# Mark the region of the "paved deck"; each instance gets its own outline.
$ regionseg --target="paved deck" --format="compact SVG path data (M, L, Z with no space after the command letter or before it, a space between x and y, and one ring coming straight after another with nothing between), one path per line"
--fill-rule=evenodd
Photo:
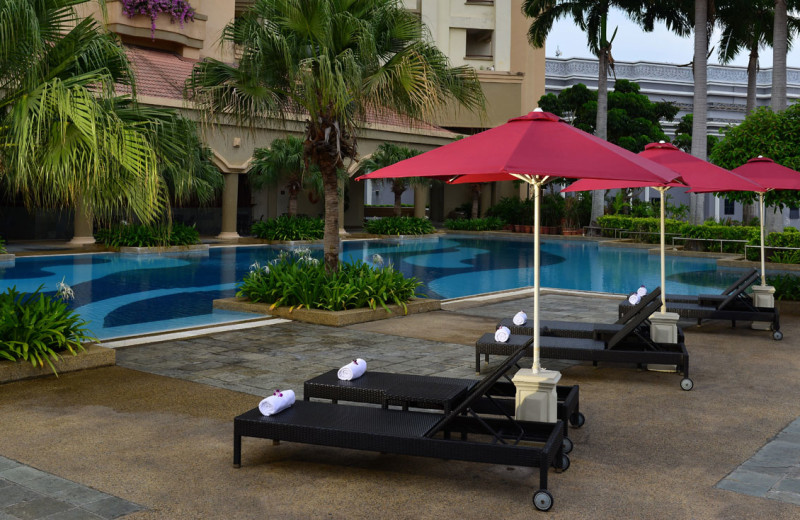
M533 306L529 298L499 303L453 304L447 310L336 329L293 322L117 350L117 366L0 386L0 412L5 437L0 445L0 497L0 512L0 518L86 518L175 519L186 518L530 518L538 515L530 501L537 475L529 469L398 456L244 439L242 469L232 469L232 417L253 407L276 388L293 388L301 397L303 381L359 356L367 360L369 369L474 379L474 341L500 318ZM586 426L572 432L575 448L570 469L549 479L556 505L546 518L797 518L800 514L800 399L800 358L795 354L800 325L796 319L783 319L784 342L773 342L767 333L718 323L685 329L695 387L691 392L680 391L678 374L642 371L630 366L543 362L548 367L562 370L564 384L579 384ZM616 318L615 299L548 294L543 297L542 318L608 321ZM30 491L46 491L72 505L64 509L37 495L47 507L33 508ZM77 503L74 497L94 493L110 502L102 512ZM6 479L7 472L37 477Z

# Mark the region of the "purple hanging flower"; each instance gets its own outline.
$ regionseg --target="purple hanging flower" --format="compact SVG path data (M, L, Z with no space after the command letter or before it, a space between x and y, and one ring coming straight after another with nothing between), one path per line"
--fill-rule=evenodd
M166 13L170 15L171 22L173 23L177 20L182 29L186 21L194 21L195 11L187 0L121 0L123 13L132 18L137 15L146 15L150 17L151 21L151 37L153 40L156 27L156 21L160 13Z

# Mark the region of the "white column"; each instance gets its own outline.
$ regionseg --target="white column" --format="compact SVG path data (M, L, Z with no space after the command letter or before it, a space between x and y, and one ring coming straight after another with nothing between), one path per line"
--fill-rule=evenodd
M96 243L93 233L93 224L91 214L87 214L87 210L82 196L78 196L75 203L73 220L74 232L73 237L67 244L75 246L91 245Z

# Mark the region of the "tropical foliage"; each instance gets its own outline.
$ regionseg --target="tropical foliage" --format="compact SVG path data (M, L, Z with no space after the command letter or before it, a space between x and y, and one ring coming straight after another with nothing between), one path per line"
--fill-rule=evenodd
M397 145L393 143L385 142L379 145L375 153L360 162L358 173L362 175L413 157L422 153L421 151ZM391 180L391 190L394 195L394 208L395 216L400 216L402 206L401 197L409 185L420 184L425 185L429 185L431 180L423 178L395 178Z
M81 204L87 213L109 221L120 211L134 215L142 222L151 221L168 210L170 195L179 198L199 183L211 191L221 184L221 176L202 178L210 172L202 164L202 153L195 147L199 142L193 126L172 111L154 108L142 109L130 97L117 95L118 88L135 93L134 77L124 49L115 36L107 32L92 18L79 18L75 9L89 0L12 0L0 4L0 120L0 181L12 195L20 197L28 207L64 208Z
M778 300L800 301L800 277L792 274L781 274L771 275L767 274L767 284L775 288L774 298Z
M411 217L384 217L386 218L373 219L365 222L364 228L368 233L382 235L418 235L434 233L435 229L429 220L423 218Z
M193 245L200 243L198 231L192 226L188 226L177 222L170 224L129 224L123 223L104 228L98 229L95 234L96 241L111 248L130 247L157 247Z
M270 303L273 307L289 306L291 310L303 308L336 311L358 308L383 308L390 312L387 306L395 303L407 311L407 302L414 298L416 289L422 284L414 278L406 278L391 266L372 266L362 261L342 263L337 271L328 272L318 259L312 257L309 250L302 249L289 252L283 251L277 259L264 266L255 263L239 286L237 296L246 297L252 301Z
M306 121L304 139L304 161L319 167L324 182L325 212L324 262L330 271L338 266L339 239L339 196L337 170L344 169L344 161L357 158L356 136L368 113L390 111L428 121L445 102L453 101L472 110L483 110L484 98L475 70L467 66L451 67L446 56L425 37L427 32L418 15L409 11L397 0L332 1L328 0L256 0L250 9L225 28L222 40L237 46L241 56L237 65L209 59L197 64L187 84L187 93L213 123L223 113L239 123L254 127L266 116L285 120L299 116Z
M467 219L449 219L445 220L444 225L447 229L454 230L481 231L490 231L503 229L506 224L502 219L495 217L485 217L487 218Z
M0 294L0 358L12 361L25 361L42 368L46 363L56 373L53 362L60 360L60 353L67 352L73 355L85 349L81 343L96 340L87 328L87 322L83 321L78 314L68 308L67 304L58 297L53 297L43 294L40 287L33 293L18 292L14 286Z
M261 239L286 241L293 240L318 240L323 237L324 227L324 221L320 218L302 217L280 216L279 218L255 222L252 227L251 232L254 236Z
M248 174L252 186L258 190L266 186L278 186L283 182L289 195L288 202L287 215L292 216L297 215L297 198L303 188L309 189L317 195L321 195L322 190L322 180L317 167L312 167L307 172L305 167L303 141L299 138L294 136L288 136L273 140L269 148L258 148L254 150L253 159Z
M7 251L5 245L5 241L0 236L0 254L4 254L8 252Z

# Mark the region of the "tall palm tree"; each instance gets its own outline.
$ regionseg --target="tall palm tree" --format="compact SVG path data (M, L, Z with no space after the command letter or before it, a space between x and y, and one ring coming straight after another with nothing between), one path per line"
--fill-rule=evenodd
M319 171L315 168L310 172L305 172L304 151L303 140L292 135L273 140L269 148L257 148L252 155L254 159L248 172L252 187L257 189L267 186L274 186L284 182L289 195L287 210L289 216L297 216L297 201L298 195L304 187L316 186L313 181L313 176L319 176Z
M774 112L784 110L787 106L786 88L787 74L788 32L788 0L774 0L773 52L773 61L771 99L771 105Z
M210 122L223 113L252 128L268 116L284 121L292 118L305 120L304 156L306 163L318 165L323 178L325 203L324 261L328 270L337 270L339 245L337 169L344 169L344 160L357 158L355 137L368 112L389 110L412 117L430 120L438 108L453 100L471 110L483 110L484 98L476 72L470 67L451 67L445 55L429 42L426 29L417 15L406 10L399 0L256 0L254 6L223 31L222 40L236 45L241 57L237 66L210 59L197 64L187 84L187 95L208 115Z
M528 32L528 38L531 45L537 48L543 47L554 24L559 19L571 17L577 26L586 32L588 46L591 52L598 56L598 90L595 135L603 139L607 139L608 79L608 69L613 69L612 44L616 34L616 28L609 39L607 23L609 11L613 8L619 9L635 20L647 20L641 24L646 31L652 31L654 18L671 20L673 16L673 9L664 8L657 2L650 0L524 0L522 9L524 14L533 19ZM592 214L591 218L593 222L603 214L605 190L599 190L592 193Z
M741 51L747 51L749 55L747 70L748 79L746 109L746 114L751 113L756 107L756 95L759 52L761 47L772 44L772 28L774 20L774 0L733 0L717 7L717 18L722 30L718 54L721 64L729 64ZM742 14L750 10L746 16Z
M361 161L358 170L359 174L365 174L410 158L418 155L422 153L421 151L397 145L393 143L383 142L371 156ZM401 198L402 195L410 185L421 184L428 185L430 179L412 178L396 178L392 180L391 190L394 195L394 212L395 216L401 216L402 211Z

